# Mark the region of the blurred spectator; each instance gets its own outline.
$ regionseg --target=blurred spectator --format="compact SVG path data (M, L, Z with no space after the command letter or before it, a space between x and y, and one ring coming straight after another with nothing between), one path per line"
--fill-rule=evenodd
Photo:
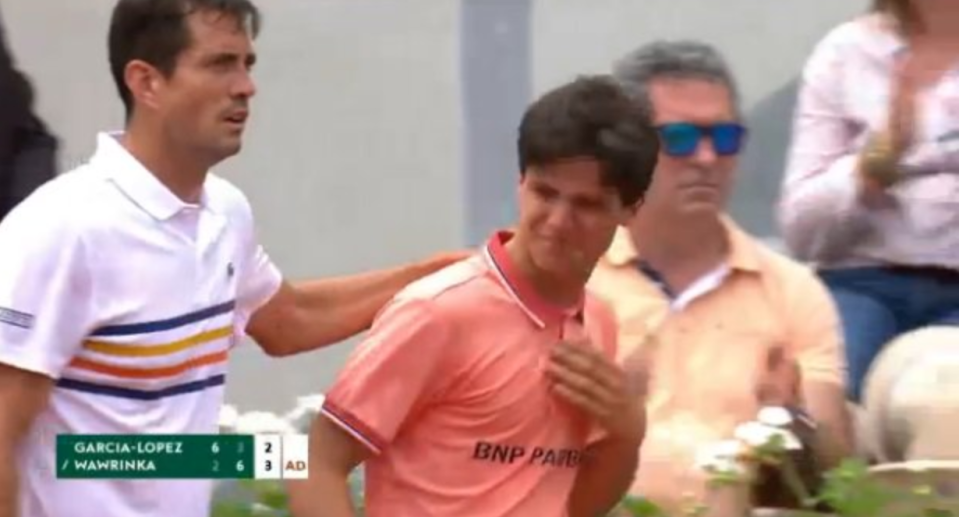
M17 204L41 184L56 175L56 158L57 140L49 134L41 120L33 113L33 92L29 81L15 66L12 56L7 45L2 17L0 17L0 221Z
M838 316L825 288L811 270L767 248L736 225L724 212L745 139L735 82L725 62L716 50L699 42L659 42L638 49L617 63L615 74L632 92L637 102L649 103L662 143L658 165L647 197L628 227L621 230L594 273L590 287L612 305L619 323L621 353L645 352L651 365L647 436L632 493L676 511L687 493L697 499L704 498L706 476L695 468L697 452L715 442L732 438L737 425L755 419L762 405L787 406L800 421L819 423L810 444L816 454L809 461L829 467L849 451L843 384L844 377Z
M933 324L954 323L959 319L959 3L954 0L876 0L871 11L832 30L816 47L803 72L780 214L786 244L798 258L815 263L838 305L843 323L850 376L847 395L854 401L860 400L863 380L878 352L898 334Z

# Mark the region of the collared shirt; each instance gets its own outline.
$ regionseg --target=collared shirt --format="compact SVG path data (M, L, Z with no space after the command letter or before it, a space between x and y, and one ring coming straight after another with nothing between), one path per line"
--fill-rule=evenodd
M868 208L857 199L857 159L869 134L886 129L897 53L906 50L904 41L875 15L867 15L841 25L829 33L816 47L803 71L780 212L785 241L798 258L831 267L886 264L929 265L959 269L959 90L959 63L917 97L916 138L902 165L906 179L890 189L892 202Z
M482 253L412 284L384 309L327 394L322 412L375 454L366 464L366 514L372 517L563 517L586 442L599 436L590 420L552 393L544 372L552 348L562 339L588 338L612 358L615 352L615 328L612 315L592 298L586 296L582 308L563 310L543 300L512 262L503 245L510 235L502 233L492 237Z
M215 433L227 370L227 359L252 313L272 296L280 284L280 275L254 239L251 209L241 192L224 180L212 175L207 179L199 205L186 204L169 191L117 141L118 135L101 134L91 162L39 188L0 225L0 363L48 376L56 381L47 408L40 414L19 453L21 515L33 517L148 517L207 517L212 486L210 481L139 480L135 481L81 480L56 480L55 437L59 434Z
M776 253L753 240L729 220L725 221L731 247L727 262L683 291L670 296L639 268L639 254L627 230L622 229L593 274L588 288L611 306L619 324L618 352L621 358L636 353L649 359L651 383L647 406L648 426L639 469L631 492L676 510L685 494L703 496L705 476L693 467L699 447L732 438L736 425L755 419L758 408L755 389L770 349L781 347L799 362L804 381L842 384L845 373L842 361L837 316L825 288L808 268Z

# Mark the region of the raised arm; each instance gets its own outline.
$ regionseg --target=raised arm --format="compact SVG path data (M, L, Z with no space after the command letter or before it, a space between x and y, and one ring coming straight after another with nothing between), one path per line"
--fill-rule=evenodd
M253 314L246 332L271 356L285 356L315 349L339 342L369 328L375 316L394 295L409 283L466 257L467 252L439 254L422 261L394 268L347 276L294 283L284 282L274 296Z
M779 211L780 223L787 246L801 260L823 260L840 254L868 230L867 210L860 201L860 182L858 150L853 145L860 130L848 116L844 104L845 88L844 69L849 58L844 27L834 31L819 43L803 70Z

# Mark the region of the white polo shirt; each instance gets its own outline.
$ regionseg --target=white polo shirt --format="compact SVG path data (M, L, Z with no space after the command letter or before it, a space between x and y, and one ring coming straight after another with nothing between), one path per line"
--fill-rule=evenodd
M274 294L282 281L279 272L256 242L251 208L242 193L223 179L209 175L199 205L184 204L118 143L119 134L101 134L91 162L44 185L14 210L0 226L0 362L56 379L48 408L38 418L20 453L21 517L208 517L213 482L188 480L128 481L56 480L55 436L62 433L216 433L230 349L237 343L251 314Z

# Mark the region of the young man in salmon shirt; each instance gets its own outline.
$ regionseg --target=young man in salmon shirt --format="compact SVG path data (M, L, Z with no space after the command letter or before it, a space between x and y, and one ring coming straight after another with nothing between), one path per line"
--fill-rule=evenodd
M295 517L349 517L355 515L347 487L347 475L362 462L366 464L366 514L370 517L595 517L612 509L632 482L645 429L643 366L637 362L614 363L616 331L612 314L583 291L595 265L610 243L617 227L631 217L650 183L658 152L658 139L643 113L609 77L583 77L545 94L528 109L519 127L519 219L514 232L496 232L478 254L409 286L384 308L364 342L359 345L329 392L310 435L310 479L290 483L291 508Z

